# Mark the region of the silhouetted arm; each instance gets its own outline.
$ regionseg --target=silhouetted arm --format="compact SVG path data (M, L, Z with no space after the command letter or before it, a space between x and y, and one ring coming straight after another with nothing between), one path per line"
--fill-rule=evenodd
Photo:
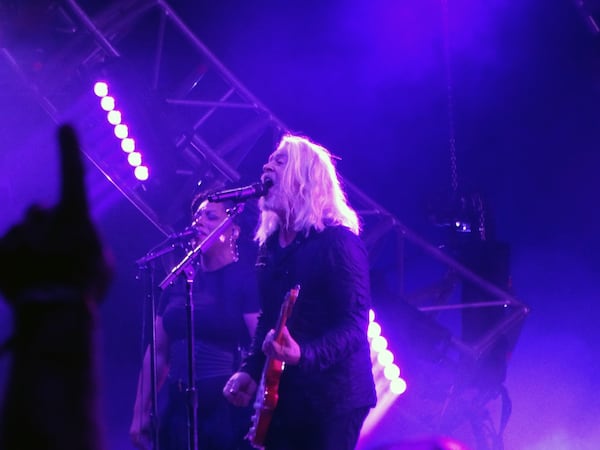
M30 208L24 221L12 227L0 240L0 291L13 311L14 333L11 345L12 360L1 422L0 449L41 448L66 450L103 448L96 401L98 395L95 362L95 337L98 303L108 287L111 271L107 256L89 216L85 190L83 166L76 136L72 128L64 126L59 129L60 156L62 177L59 203L53 209Z

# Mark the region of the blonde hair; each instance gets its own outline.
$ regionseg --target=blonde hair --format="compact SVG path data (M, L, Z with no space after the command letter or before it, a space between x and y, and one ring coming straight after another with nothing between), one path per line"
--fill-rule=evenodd
M282 225L287 226L297 232L303 231L307 235L312 227L317 231L322 231L326 226L339 225L345 226L358 236L360 229L360 223L356 212L348 203L346 195L343 190L335 168L332 161L332 157L328 150L305 137L288 134L283 136L276 150L285 148L287 152L287 162L281 178L278 182L278 187L287 199L287 205L285 213L285 224L280 224L280 218L275 212L261 208L261 212L255 238L261 245ZM264 203L264 199L260 199L259 206Z

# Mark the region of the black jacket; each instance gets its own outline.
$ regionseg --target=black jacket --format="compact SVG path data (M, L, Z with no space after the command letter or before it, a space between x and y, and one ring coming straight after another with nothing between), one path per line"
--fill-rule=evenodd
M281 377L278 409L291 411L319 420L324 420L357 408L374 406L376 401L367 334L370 300L369 270L367 254L362 241L346 227L327 227L323 232L311 231L308 236L299 235L290 245L282 249L278 243L278 233L274 233L260 249L257 264L261 309L258 327L250 353L242 366L242 370L248 372L258 383L265 360L261 347L266 333L275 326L283 299L287 291L297 283L302 287L287 325L291 335L300 344L302 355L298 366L287 365Z

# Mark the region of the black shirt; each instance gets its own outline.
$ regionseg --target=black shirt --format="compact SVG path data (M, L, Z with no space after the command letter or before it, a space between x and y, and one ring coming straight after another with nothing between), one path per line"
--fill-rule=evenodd
M376 400L367 334L370 300L369 271L367 253L361 240L344 226L327 227L321 232L311 231L308 236L299 235L288 247L281 248L278 242L278 233L274 233L260 249L257 263L261 311L257 332L249 355L242 367L258 382L265 359L261 346L267 331L274 328L285 293L297 283L302 287L287 325L291 335L300 344L302 355L299 365L286 365L281 378L278 409L291 411L295 414L308 414L315 418L330 417L361 407L374 406Z
M249 344L249 335L242 315L258 311L256 275L252 269L239 263L233 263L215 271L209 272L197 271L194 279L192 295L194 310L194 330L197 379L220 375L230 375L234 369L238 348ZM162 297L158 310L158 315L162 316L164 329L169 338L170 378L186 380L187 355L186 294L184 281L181 277L174 285L167 289Z

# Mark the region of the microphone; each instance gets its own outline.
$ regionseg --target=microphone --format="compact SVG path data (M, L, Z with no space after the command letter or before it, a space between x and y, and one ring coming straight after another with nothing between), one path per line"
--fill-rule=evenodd
M261 197L265 195L273 184L272 180L266 178L264 183L258 182L247 186L225 190L216 192L208 195L207 198L210 202L223 202L225 201L242 202L248 199Z

